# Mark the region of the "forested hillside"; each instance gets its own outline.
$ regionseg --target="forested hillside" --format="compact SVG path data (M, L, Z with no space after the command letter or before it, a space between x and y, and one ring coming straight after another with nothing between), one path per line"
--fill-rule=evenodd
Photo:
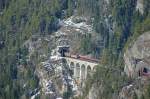
M52 35L61 28L61 21L75 15L76 16L80 16L88 18L92 26L93 30L93 34L102 39L104 43L104 47L96 49L96 42L94 37L88 36L82 39L80 43L76 42L79 49L73 49L77 51L76 52L84 54L91 54L99 59L100 64L97 68L96 72L92 76L87 79L85 87L83 89L83 95L76 98L85 99L89 96L89 92L97 94L90 99L112 99L113 96L116 97L123 86L127 84L126 83L134 80L127 78L123 72L124 66L123 55L125 51L129 46L129 44L135 41L135 39L143 33L149 31L150 31L150 0L1 0L0 3L0 99L27 99L35 93L31 91L35 89L40 89L39 83L39 79L37 75L35 75L35 69L40 60L38 60L36 55L33 57L33 62L28 62L27 59L30 52L27 48L23 46L25 42L29 40L33 35L37 35L41 37L50 36ZM147 93L143 95L143 99L149 99L150 95L149 94L150 90L148 89ZM142 1L143 9L137 7L138 1ZM20 75L20 69L18 69L20 65L25 67ZM92 92L90 88L98 88L97 90ZM25 88L23 86L25 81L29 81L28 82ZM43 48L48 49L47 46L43 44ZM143 12L142 14L141 9Z
M28 51L24 48L22 48L25 41L29 39L32 35L49 35L53 32L57 30L59 27L58 22L59 24L59 20L68 16L70 12L66 10L73 2L66 0L17 0L4 0L0 1L0 58L0 89L0 98L3 99L20 99L20 98L24 93L27 94L26 90L27 91L28 91L37 87L37 84L38 80L36 76L34 76L34 72L35 70L33 64L27 64L26 60L28 53ZM18 76L17 69L19 64L25 65L25 71L26 73L22 76ZM24 78L24 80L28 80L29 82L28 88L24 90L21 83L21 78Z
M79 0L78 13L81 14L90 16L94 18L94 21L93 26L96 32L100 34L103 38L107 40L105 48L104 48L102 57L100 61L103 65L98 67L96 72L93 77L87 81L87 86L85 87L85 91L83 96L80 98L85 99L83 98L89 95L92 99L116 99L116 93L117 93L121 90L122 86L129 84L133 81L135 80L131 79L128 79L123 73L124 66L123 55L125 50L126 50L130 43L134 42L137 38L140 35L146 31L150 30L150 4L148 0L141 0L144 6L142 10L145 13L141 13L139 9L137 9L137 0L94 0L90 1L86 0ZM141 99L148 99L149 97L146 92ZM136 95L131 98L138 99ZM149 90L146 91L149 92Z

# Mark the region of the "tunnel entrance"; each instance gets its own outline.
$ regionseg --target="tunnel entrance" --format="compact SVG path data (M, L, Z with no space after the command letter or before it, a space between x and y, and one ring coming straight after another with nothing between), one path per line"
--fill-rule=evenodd
M139 71L139 76L150 76L150 73L148 68L145 67L140 70Z
M61 57L65 57L65 53L68 52L69 52L69 47L59 47L58 53L59 52L61 56Z

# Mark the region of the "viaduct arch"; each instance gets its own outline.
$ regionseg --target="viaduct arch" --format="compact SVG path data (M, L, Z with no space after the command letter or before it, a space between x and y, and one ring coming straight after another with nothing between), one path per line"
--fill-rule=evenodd
M98 62L91 61L87 60L89 61L85 60L81 60L77 58L64 57L64 58L69 66L70 70L74 71L73 72L73 78L78 81L81 82L85 80L89 74L90 74L94 71L96 70L96 66L98 65Z

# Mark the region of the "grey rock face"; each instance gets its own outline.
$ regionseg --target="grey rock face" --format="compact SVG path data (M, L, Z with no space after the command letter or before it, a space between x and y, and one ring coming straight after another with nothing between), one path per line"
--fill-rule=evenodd
M128 76L133 77L139 76L139 72L141 68L146 68L149 72L150 68L150 31L148 32L147 32L142 35L135 41L133 45L128 48L124 55L125 66L124 70Z
M144 3L143 5L144 0L137 0L137 2L136 9L139 10L139 11L142 15L144 12Z

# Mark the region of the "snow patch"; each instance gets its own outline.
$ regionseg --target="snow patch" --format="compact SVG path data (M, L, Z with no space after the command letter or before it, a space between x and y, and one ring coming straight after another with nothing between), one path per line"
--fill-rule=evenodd
M136 10L137 9L142 15L144 13L143 9L144 10L143 0L137 0Z
M77 21L77 23L73 22L73 19L76 18L80 18L86 20L88 20L81 17L75 17L73 16L65 20L63 20L64 26L67 26L65 27L70 26L76 28L77 31L81 31L83 28L83 30L87 30L88 32L92 32L93 28L92 30L92 25L88 25L85 21L82 21L78 23Z
M36 96L40 94L40 92L36 93L35 95L31 96L31 99L36 99Z
M59 98L55 98L58 99L64 99L60 97L57 97Z

